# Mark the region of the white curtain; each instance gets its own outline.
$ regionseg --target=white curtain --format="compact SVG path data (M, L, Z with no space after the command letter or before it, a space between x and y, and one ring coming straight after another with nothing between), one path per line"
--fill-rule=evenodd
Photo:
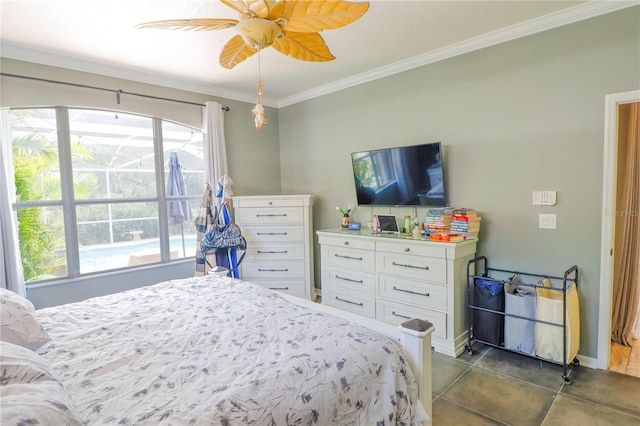
M204 110L204 149L205 171L205 183L210 184L215 193L220 177L228 174L227 163L226 146L224 132L224 112L222 109L222 105L216 102L206 102Z
M17 219L12 207L15 200L15 185L13 177L12 146L9 111L4 109L0 113L0 257L2 257L2 263L0 267L0 283L2 287L13 291L25 297L26 292L19 250L17 226Z
M195 276L207 275L209 265L216 266L216 254L204 254L200 252L200 243L206 231L213 220L212 211L214 203L219 208L221 199L215 197L221 176L227 178L227 166L226 145L224 133L224 112L221 104L214 102L205 102L203 122L204 142L204 152L205 192L200 214L196 219L197 241Z

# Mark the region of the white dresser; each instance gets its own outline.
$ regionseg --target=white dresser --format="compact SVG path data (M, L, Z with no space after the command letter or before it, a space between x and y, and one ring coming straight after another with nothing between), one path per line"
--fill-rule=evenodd
M316 296L313 287L312 197L308 195L271 195L267 196L236 196L232 198L236 223L241 227L242 233L247 241L247 253L240 267L240 276L243 280L253 282L275 290L311 300Z
M467 342L467 262L475 257L477 239L456 243L433 242L394 234L372 235L369 231L317 230L321 251L322 303L393 324L399 324L411 318L419 318L427 320L434 324L435 330L432 336L432 344L436 351L454 357L462 353Z

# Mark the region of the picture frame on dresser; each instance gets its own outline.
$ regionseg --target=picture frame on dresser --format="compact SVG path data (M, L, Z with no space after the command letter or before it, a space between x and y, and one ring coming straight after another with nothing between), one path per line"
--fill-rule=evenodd
M382 233L399 233L399 228L396 215L377 214L381 234Z

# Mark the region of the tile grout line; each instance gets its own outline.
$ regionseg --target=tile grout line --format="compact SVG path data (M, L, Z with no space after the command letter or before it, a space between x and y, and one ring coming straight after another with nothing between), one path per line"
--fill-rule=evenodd
M599 407L610 410L611 413L617 413L635 418L640 419L640 411L639 413L621 408L609 406L597 401L588 400L564 391L566 386L572 386L564 381L564 377L562 377L559 387L554 386L550 387L546 384L539 384L529 381L524 378L514 377L508 373L496 371L485 365L480 365L481 362L493 349L500 350L495 348L490 348L483 352L477 351L479 356L475 359L460 360L468 365L457 378L444 388L442 392L435 397L434 402L441 399L488 419L507 425L507 423L464 405L463 402L457 402L451 401L443 395L447 392L475 367L479 369L516 382L525 383L546 391L550 393L551 398L551 402L545 411L541 423L538 425L543 425L547 420L551 419L551 410L559 400L560 395L574 400L583 402L595 407ZM570 363L567 375L573 383L573 377L576 373L577 366ZM572 387L567 387L568 391Z
M452 387L468 372L474 367L476 363L480 361L485 355L494 348L487 348L489 349L479 354L479 358L472 363L461 360L459 361L469 365L466 369L454 380L447 386L443 390L440 394L437 395L433 402L437 401L438 399L442 399L448 402L463 408L484 417L500 423L507 426L511 426L509 424L500 420L487 415L471 408L460 404L456 402L449 400L443 396L448 390Z
M486 414L471 408L465 406L458 403L454 401L449 400L443 397L442 398L442 399L450 403L469 411L479 415L485 418L487 418L499 423L507 426L511 426L510 424L498 419L492 417Z
M563 382L553 398L552 402L547 410L546 414L542 420L541 425L543 425L546 420L549 416L551 410L556 402L556 401L562 390L566 384L563 379Z
M433 402L437 400L445 393L456 383L474 366L475 362L479 361L488 351L488 350L483 353L480 354L480 358L479 358L472 363L462 360L458 361L467 365L466 369L459 375L459 376L443 389L441 393L437 395ZM445 399L446 401L446 398L442 398ZM468 407L463 407L466 408Z
M568 394L563 394L563 396L581 401L582 402L601 407L620 413L628 415L632 417L640 419L640 413L636 415L628 412L622 409L616 408L609 406L593 401L582 398L574 395Z
M557 392L556 390L536 383L531 382L522 378L517 377L501 372L496 371L484 366L474 366L477 368L497 375L503 377L521 382L527 384L552 392ZM564 379L560 389L564 386Z

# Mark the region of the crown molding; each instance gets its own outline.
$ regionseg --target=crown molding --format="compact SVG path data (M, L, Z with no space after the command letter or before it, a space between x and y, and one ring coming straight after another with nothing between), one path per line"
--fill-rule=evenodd
M640 0L608 1L596 0L538 18L537 18L445 47L344 79L284 98L278 100L276 107L280 108L352 87L368 82L471 52L502 43L587 19L635 6L640 4Z
M640 0L631 0L613 1L595 0L496 31L381 67L287 97L277 99L264 97L260 100L265 106L281 108L402 72L502 43L555 28L638 5ZM155 85L249 103L255 103L255 94L221 89L197 82L142 71L127 69L117 66L100 64L93 62L23 47L8 43L0 43L1 57L41 64Z
M168 76L136 70L126 69L121 67L97 63L34 49L30 49L8 43L0 43L0 51L2 57L83 72L91 73L109 77L133 81L175 89L187 91L233 100L250 103L255 103L255 94L221 89L200 83L183 79L172 78ZM262 104L266 106L277 107L277 100L263 97Z

